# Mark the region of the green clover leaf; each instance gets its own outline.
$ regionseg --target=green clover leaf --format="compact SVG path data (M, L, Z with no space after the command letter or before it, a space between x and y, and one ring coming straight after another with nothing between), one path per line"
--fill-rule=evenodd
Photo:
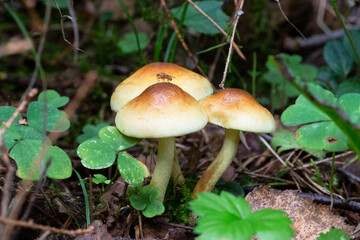
M165 210L164 206L160 201L156 200L161 194L161 193L160 189L152 187L148 185L146 186L138 187L134 189L129 189L128 193L132 192L131 193L129 197L129 199L131 206L135 208L136 210L140 210L142 211L144 216L150 218L154 217L154 216L162 214Z

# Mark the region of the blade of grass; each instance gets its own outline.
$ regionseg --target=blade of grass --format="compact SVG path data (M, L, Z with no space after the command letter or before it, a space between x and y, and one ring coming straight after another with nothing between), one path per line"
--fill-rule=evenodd
M85 204L86 218L86 222L87 228L90 224L90 213L89 200L85 185L79 173L73 168L73 170L76 174L79 180L82 190L84 197Z
M197 52L196 55L201 55L199 54L205 53L211 51L215 49L217 49L224 46L228 44L228 42L223 42L225 43L221 43L213 46L207 49Z
M256 79L257 71L256 73L257 63L257 56L256 52L253 52L253 62L252 79L252 95L255 99L256 89Z
M155 62L159 62L160 60L160 55L162 48L164 39L167 31L170 24L170 22L169 20L166 24L162 25L160 25L158 30L157 32L157 36L155 44L154 61Z
M144 56L144 53L142 49L141 50L140 42L136 28L133 20L130 14L129 13L127 8L123 1L124 0L118 0L124 12L125 13L128 20L135 35L137 45L139 54L140 63L143 65L147 64L146 63Z

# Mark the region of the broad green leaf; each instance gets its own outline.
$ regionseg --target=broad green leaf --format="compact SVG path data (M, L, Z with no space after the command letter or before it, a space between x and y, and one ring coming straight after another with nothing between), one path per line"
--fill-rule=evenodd
M332 122L319 122L310 124L300 127L297 131L297 140L299 144L307 148L311 148L316 149L330 151L343 151L348 149L347 138L345 134L337 127L335 123L331 121Z
M72 166L71 161L67 154L60 148L56 146L51 146L48 151L46 155L46 159L49 160L51 157L51 163L48 169L47 174L48 177L56 179L65 179L70 177L72 173Z
M14 146L10 152L10 157L15 160L18 168L17 174L20 178L30 180L39 180L42 166L39 157L41 152L42 146L42 142L39 140L35 140L25 139Z
M329 66L324 66L320 68L319 67L319 71L317 77L316 77L318 82L323 86L325 87L325 88L336 89L339 84L342 81L342 77L331 70Z
M80 144L77 150L77 153L81 160L82 165L90 169L101 169L106 168L110 166L115 162L116 158L116 151L114 150L103 141L100 139L90 139Z
M118 168L121 175L127 183L131 184L132 185L137 185L141 184L144 178L149 176L149 172L146 166L141 162L133 158L125 152L120 152L118 156Z
M348 115L350 122L356 124L360 124L360 94L356 93L350 93L342 95L339 99L339 104L342 108Z
M220 31L205 17L197 10L193 6L189 5L185 16L184 25L198 32L206 34L211 34L211 35L220 33ZM216 1L203 1L199 2L194 3L207 14L211 18L224 30L228 24L227 22L229 18L225 13L221 11L222 2ZM182 14L185 3L181 6L173 9L171 11L175 18L180 19Z
M8 121L16 110L16 108L12 106L1 106L0 109L0 122L4 121ZM20 113L20 115L17 116L13 123L15 125L17 125L19 120L22 118Z
M64 111L61 111L51 104L47 104L46 125L46 131L64 131L68 129L70 125L70 123L66 114ZM43 127L44 104L44 103L38 101L34 101L29 104L28 108L27 117L29 125L30 126L42 131Z
M334 229L336 228L332 229L328 232L324 234L325 233L320 233L320 236L316 239L319 240L349 240L349 238L346 233L339 229Z
M106 126L108 127L103 127L99 132L98 134L100 138L101 139L116 151L121 151L131 147L137 144L141 141L141 139L129 137L122 134L116 127L112 126Z
M275 149L278 148L277 151L279 154L283 151L285 151L293 149L302 149L311 154L315 156L320 158L325 156L325 152L311 148L308 148L300 145L296 139L296 134L293 132L289 130L284 129L275 133L273 138L271 142L271 146Z
M22 136L22 139L29 139L38 140L42 140L42 138L45 137L45 143L49 145L52 145L52 143L50 139L45 135L46 136L43 136L42 132L30 126L26 125L17 125L16 128Z
M345 48L342 42L338 41L329 41L331 42L327 42L324 48L324 58L328 65L331 69L333 71L337 74L341 76L346 76L350 71L352 67L353 60L349 55L345 49Z
M343 42L344 47L346 50L346 51L354 62L358 62L358 59L357 59L354 51L351 45L349 40L346 35L344 35ZM349 32L352 39L354 43L355 47L356 51L357 49L358 54L360 54L360 32L356 30L350 30ZM359 62L358 64L360 64Z
M144 198L150 200L148 201L153 201L151 200L156 199L161 196L161 190L159 188L153 187L149 185L145 186L140 187L139 192Z
M104 122L106 123L101 123L95 126L96 125L85 125L82 130L83 133L82 134L78 136L76 141L79 143L82 143L87 140L93 138L98 138L98 133L102 127L109 126L109 123Z
M292 222L288 217L286 217L284 212L280 210L267 209L263 209L258 211L253 212L248 219L251 223L252 226L255 230L257 236L259 240L286 240L290 239L294 237L294 233L290 226Z
M345 81L339 84L335 91L335 96L338 97L339 97L347 93L360 93L360 83L359 78L355 77L347 79Z
M46 91L47 99L47 103L50 104L54 105L57 108L61 107L65 105L69 102L69 98L64 96L62 96L57 92L54 90L48 90ZM40 102L44 102L44 92L42 92L39 94L38 101Z
M22 136L15 126L13 125L11 125L6 131L5 135L3 135L3 139L5 144L6 149L8 150L16 144L22 137ZM0 123L0 129L2 129L5 125L5 123Z
M133 53L138 51L138 47L136 43L136 38L134 33L132 32L130 33L125 34L124 38L118 41L117 45L121 52L125 54ZM150 41L146 33L138 33L138 36L140 44L140 48L143 49L148 45Z
M42 171L46 166L46 164L51 157L51 162L46 174L48 177L58 179L64 179L70 177L72 172L72 167L71 162L69 158L65 152L56 146L42 145L41 140L25 139L16 144L10 152L10 156L16 161L18 169L17 174L20 178L24 179L33 180L38 180ZM40 158L42 151L44 155L43 161L42 163ZM43 146L46 149L42 150Z

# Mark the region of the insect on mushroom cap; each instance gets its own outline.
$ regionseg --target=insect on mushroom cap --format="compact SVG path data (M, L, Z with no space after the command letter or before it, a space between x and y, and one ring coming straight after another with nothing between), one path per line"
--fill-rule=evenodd
M148 87L154 84L164 82L169 82L178 86L183 90L188 93L198 101L213 93L213 86L206 78L196 73L175 64L169 63L155 62L157 63L151 63L144 66L138 70L133 74L118 85L111 97L111 109L116 112L129 101L143 92Z
M199 102L200 104L207 114L210 123L221 126L225 128L253 132L271 132L275 130L275 122L271 113L257 102L249 93L243 90L239 89L228 88L220 91L213 95L207 97Z

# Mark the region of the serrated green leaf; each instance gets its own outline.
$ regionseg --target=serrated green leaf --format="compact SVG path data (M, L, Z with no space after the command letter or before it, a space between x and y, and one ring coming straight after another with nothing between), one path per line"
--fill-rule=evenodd
M47 176L54 179L65 179L70 177L72 173L72 166L70 158L68 156L63 150L56 146L51 146L48 151L46 155L47 160L51 158L51 163L49 167L47 172Z
M76 141L79 143L82 143L87 140L93 138L98 138L98 132L104 127L109 126L109 123L108 123L104 122L106 123L101 123L95 126L96 125L85 125L82 130L83 133L82 134L78 136Z
M252 227L255 229L256 235L259 240L286 240L290 239L294 237L294 233L290 226L292 222L288 217L286 217L284 212L279 210L267 209L263 209L258 211L253 212L248 219L251 223Z
M47 103L50 104L51 104L57 108L61 107L65 105L69 102L69 98L64 96L62 96L57 92L54 90L48 90L46 91L47 99ZM44 91L40 93L38 99L39 102L44 102Z
M353 61L353 60L349 55L345 49L345 48L342 42L338 41L331 41L326 43L324 47L324 58L328 65L331 69L333 71L337 74L341 76L346 76L350 71L352 67Z
M346 50L346 51L354 62L358 62L359 65L358 59L357 59L354 51L351 45L349 40L346 35L344 35L343 42L344 47ZM356 30L350 30L349 32L352 40L353 40L355 47L356 51L357 49L358 54L360 54L360 32Z
M66 114L64 111L61 111L51 104L47 104L46 127L46 131L64 131L68 129L70 125L70 123ZM27 117L29 125L30 126L35 128L41 131L43 127L44 104L44 103L38 101L34 101L29 104L28 108Z
M206 34L212 34L210 35L221 33L217 28L213 26L213 24L197 10L193 6L189 5L185 16L184 25L198 32ZM225 13L221 11L221 7L222 3L218 1L202 1L200 2L195 2L195 4L207 14L211 18L223 29L225 29L228 23L227 22L229 18ZM172 9L171 11L174 17L181 20L182 11L183 13L184 3L182 6Z
M148 204L147 204L146 208L143 212L143 215L146 217L151 218L157 215L158 215L162 214L165 210L164 204L159 201L155 199Z
M106 168L110 166L115 162L116 158L116 151L109 147L105 142L100 139L90 139L80 144L77 150L77 153L81 160L82 165L90 169L101 169Z
M121 175L127 183L134 185L137 185L141 184L144 178L149 176L149 172L146 166L141 162L135 159L130 156L125 152L120 152L118 156L118 168Z
M346 233L339 229L334 229L336 228L332 229L328 232L324 234L325 233L320 233L320 236L316 239L319 240L349 240L349 238Z
M34 180L38 180L42 171L45 167L48 160L51 158L52 160L47 172L47 176L51 178L60 179L67 178L71 176L72 169L71 162L69 158L65 152L58 147L45 145L43 146L41 140L25 139L16 144L10 152L10 156L16 161L18 169L17 173L19 177L23 179ZM44 160L42 163L40 157L43 148L45 146L44 155Z
M12 106L1 106L0 109L0 122L4 121L8 121L16 110L16 108ZM21 114L19 114L14 121L13 124L16 125L18 124L18 120L22 119Z
M137 144L141 141L141 139L129 137L122 134L116 127L112 126L106 126L108 127L103 127L99 132L98 134L100 138L101 139L116 151L121 151L131 147Z
M135 33L132 32L130 33L125 34L124 38L118 41L117 46L121 51L122 53L127 54L133 53L138 51L138 47L137 44L133 44L138 40L136 40ZM149 43L150 41L146 33L137 33L140 44L140 49L144 49Z

